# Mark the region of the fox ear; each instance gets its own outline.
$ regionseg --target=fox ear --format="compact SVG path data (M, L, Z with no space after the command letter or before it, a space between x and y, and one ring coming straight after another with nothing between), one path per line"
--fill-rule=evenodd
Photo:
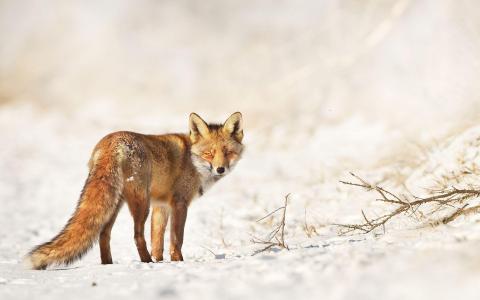
M209 129L207 123L198 115L194 113L191 113L189 119L190 139L194 142L195 142L201 137L199 136L206 137L210 134Z
M224 122L223 127L223 131L228 134L234 137L237 141L241 142L243 138L243 121L241 112L237 112L233 114Z

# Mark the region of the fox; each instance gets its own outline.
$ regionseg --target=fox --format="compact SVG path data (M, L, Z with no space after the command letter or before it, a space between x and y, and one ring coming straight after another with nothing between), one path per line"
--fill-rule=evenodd
M94 148L88 164L89 172L74 212L62 230L51 240L36 247L26 255L25 261L32 269L41 270L53 265L68 265L79 259L92 248L95 243L99 242L101 264L113 264L110 248L110 239L112 227L121 208L126 203L134 222L134 241L141 261L146 263L163 260L165 230L170 218L170 245L169 252L171 261L183 261L182 247L188 208L194 198L200 197L215 183L230 173L241 157L243 150L243 121L241 112L235 112L222 124L213 123L207 124L196 112L189 115L189 133L177 134L149 135L126 131L120 131L108 134L100 140ZM145 223L149 214L150 208L153 208L151 219L151 241L152 253L148 251L144 234Z

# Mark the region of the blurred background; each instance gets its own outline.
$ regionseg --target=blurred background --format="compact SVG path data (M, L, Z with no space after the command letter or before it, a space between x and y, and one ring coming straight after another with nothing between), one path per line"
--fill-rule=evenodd
M135 124L169 114L206 113L218 118L236 109L244 112L250 126L269 126L285 121L297 129L305 122L334 122L356 115L364 116L371 122L385 122L394 126L413 124L424 127L458 118L463 120L477 117L480 104L480 4L474 0L355 0L241 1L221 0L195 1L141 0L137 1L115 0L79 1L1 0L0 5L0 103L3 107L19 102L34 110L58 113L81 118L86 122L105 122L104 113Z

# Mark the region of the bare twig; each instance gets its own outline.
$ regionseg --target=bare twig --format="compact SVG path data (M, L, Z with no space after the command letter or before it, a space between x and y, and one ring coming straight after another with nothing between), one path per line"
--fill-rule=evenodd
M477 214L480 213L480 205L477 205L472 207L466 208L469 204L470 203L468 203L463 206L455 211L450 215L444 218L433 223L431 224L434 225L446 224L453 221L457 218L461 216L465 216L473 214Z
M464 210L469 204L467 203L460 208L455 211L450 215L446 217L441 220L443 224L446 224L452 221L458 217L458 216L462 215Z
M418 211L422 205L429 204L435 204L435 208L426 214L430 215L434 215L437 211L448 208L455 208L455 211L446 217L432 223L432 225L447 224L462 215L480 212L480 205L465 209L470 203L464 203L468 200L476 198L480 196L480 189L458 189L454 187L444 190L436 191L432 191L433 195L426 197L419 197L413 196L413 202L405 197L403 199L395 194L379 186L369 183L355 174L350 173L359 182L353 182L341 181L342 184L363 188L369 191L375 191L379 194L381 198L376 200L397 206L395 209L384 215L371 219L368 218L363 210L361 211L364 222L359 224L334 224L344 229L340 232L343 234L352 233L357 231L363 233L368 233L381 226L385 229L385 224L398 215L411 211L410 215L423 216L424 214ZM463 205L460 207L457 205Z
M266 239L263 239L253 236L251 241L256 244L260 244L265 245L265 247L256 251L251 255L255 255L265 251L269 250L274 247L278 247L289 250L288 246L285 242L285 226L286 212L288 203L288 199L290 195L289 193L285 198L284 206L280 207L258 220L257 222L264 220L268 217L273 215L277 212L283 209L282 215L279 224L268 234Z
M204 246L199 246L202 248L208 251L209 252L215 257L217 256L216 253L215 253L210 249Z
M278 211L285 208L285 206L281 206L283 207L280 207L269 213L265 216L261 218L256 221L257 223L262 221L270 216L274 214Z

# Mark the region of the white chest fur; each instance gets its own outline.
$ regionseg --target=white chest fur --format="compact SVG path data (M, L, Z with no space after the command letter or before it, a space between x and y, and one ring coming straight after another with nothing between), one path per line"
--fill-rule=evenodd
M192 155L192 161L200 177L200 186L197 195L199 197L203 195L214 183L218 181L219 177L214 176L211 171L210 168L211 168L209 164L206 164L206 162L198 157L194 155Z
M198 196L202 196L216 181L214 177L215 176L209 176L207 177L201 177L201 185L198 192Z

